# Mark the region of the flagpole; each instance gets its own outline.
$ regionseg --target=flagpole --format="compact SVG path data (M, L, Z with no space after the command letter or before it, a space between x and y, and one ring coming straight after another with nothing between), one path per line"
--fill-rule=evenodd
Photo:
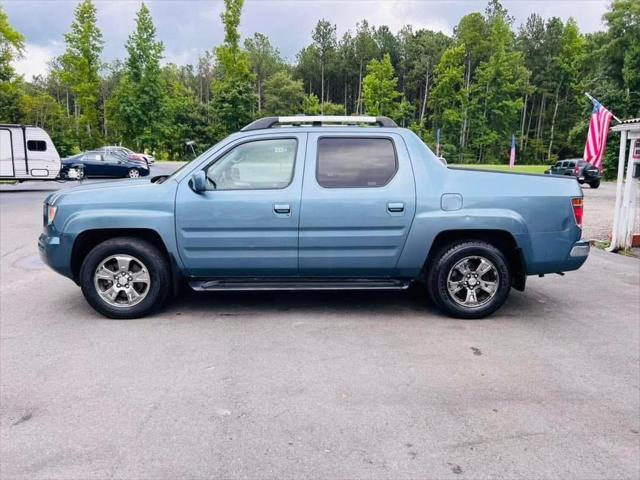
M601 102L600 102L587 92L585 92L585 96L586 96L593 102L591 103L596 103L596 102L601 104ZM611 112L612 116L618 123L622 123L622 121L609 110Z

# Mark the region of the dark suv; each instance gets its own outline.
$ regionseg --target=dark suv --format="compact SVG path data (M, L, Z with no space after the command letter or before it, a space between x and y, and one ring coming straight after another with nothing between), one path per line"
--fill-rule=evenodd
M588 183L591 188L599 188L602 176L598 168L581 159L569 159L556 162L550 169L544 172L545 174L575 176L580 184Z

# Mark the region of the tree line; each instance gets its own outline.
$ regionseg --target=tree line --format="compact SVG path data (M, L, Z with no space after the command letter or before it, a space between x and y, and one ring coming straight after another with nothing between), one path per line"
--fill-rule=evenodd
M490 0L484 11L463 16L451 35L406 25L397 34L384 25L374 26L363 20L338 38L336 25L321 19L310 34L310 42L299 51L294 62L286 62L267 36L257 32L242 41L239 32L243 0L226 0L221 19L225 34L223 44L202 53L195 65L162 64L164 45L158 38L149 8L142 2L126 44L127 58L109 63L102 62L103 39L92 0L81 0L75 8L74 18L64 38L66 51L50 63L48 73L26 82L12 67L12 62L24 54L24 37L11 26L0 5L0 122L36 124L48 130L62 155L106 144L120 143L140 151L154 152L159 158L178 159L185 158L185 142L192 139L202 150L256 118L268 115L315 114L364 114L388 116L419 134L433 149L438 128L441 132L442 154L450 161L470 163L505 163L512 134L517 138L519 163L545 163L582 154L591 104L582 93L589 91L619 117L640 116L640 3L636 0L613 0L604 16L605 31L583 34L573 19L544 18L534 13L519 27L498 0Z

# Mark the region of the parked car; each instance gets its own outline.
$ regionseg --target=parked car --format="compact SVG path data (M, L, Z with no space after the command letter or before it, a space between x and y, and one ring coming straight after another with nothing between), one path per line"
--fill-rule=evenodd
M104 178L123 178L127 177L132 178L136 178L149 175L149 167L144 163L140 161L130 159L126 156L113 152L88 151L81 154L68 157L62 160L62 168L60 174L61 178L93 177Z
M61 167L60 157L49 135L41 128L27 125L5 124L0 124L0 180L16 180L20 181L31 180L54 180L58 177Z
M602 175L599 169L582 159L570 159L556 162L556 163L543 173L545 174L575 176L580 184L588 183L591 188L599 188L602 176Z
M88 302L99 312L110 318L136 318L160 308L185 282L197 291L246 290L405 289L414 282L423 282L436 307L457 318L481 318L494 312L504 303L512 287L523 291L527 275L541 275L576 270L586 261L590 243L581 239L583 195L577 181L567 177L447 168L415 134L385 117L272 117L257 120L219 143L173 174L131 184L99 184L58 191L45 198L44 232L38 240L42 259L56 271L76 281Z
M152 155L141 153L137 153L125 147L119 146L106 146L98 149L95 151L104 152L113 152L121 154L126 156L130 159L145 162L149 165L155 164L155 159Z

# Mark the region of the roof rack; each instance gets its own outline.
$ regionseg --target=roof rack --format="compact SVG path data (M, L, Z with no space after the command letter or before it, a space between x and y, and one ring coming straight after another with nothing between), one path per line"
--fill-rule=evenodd
M312 126L320 126L328 124L339 124L352 125L365 124L376 125L380 127L397 127L397 125L392 119L382 116L375 117L371 116L330 116L326 115L320 116L315 116L295 115L297 116L266 117L256 120L242 128L241 131L249 131L263 129L267 129L286 125L293 126L309 125Z

